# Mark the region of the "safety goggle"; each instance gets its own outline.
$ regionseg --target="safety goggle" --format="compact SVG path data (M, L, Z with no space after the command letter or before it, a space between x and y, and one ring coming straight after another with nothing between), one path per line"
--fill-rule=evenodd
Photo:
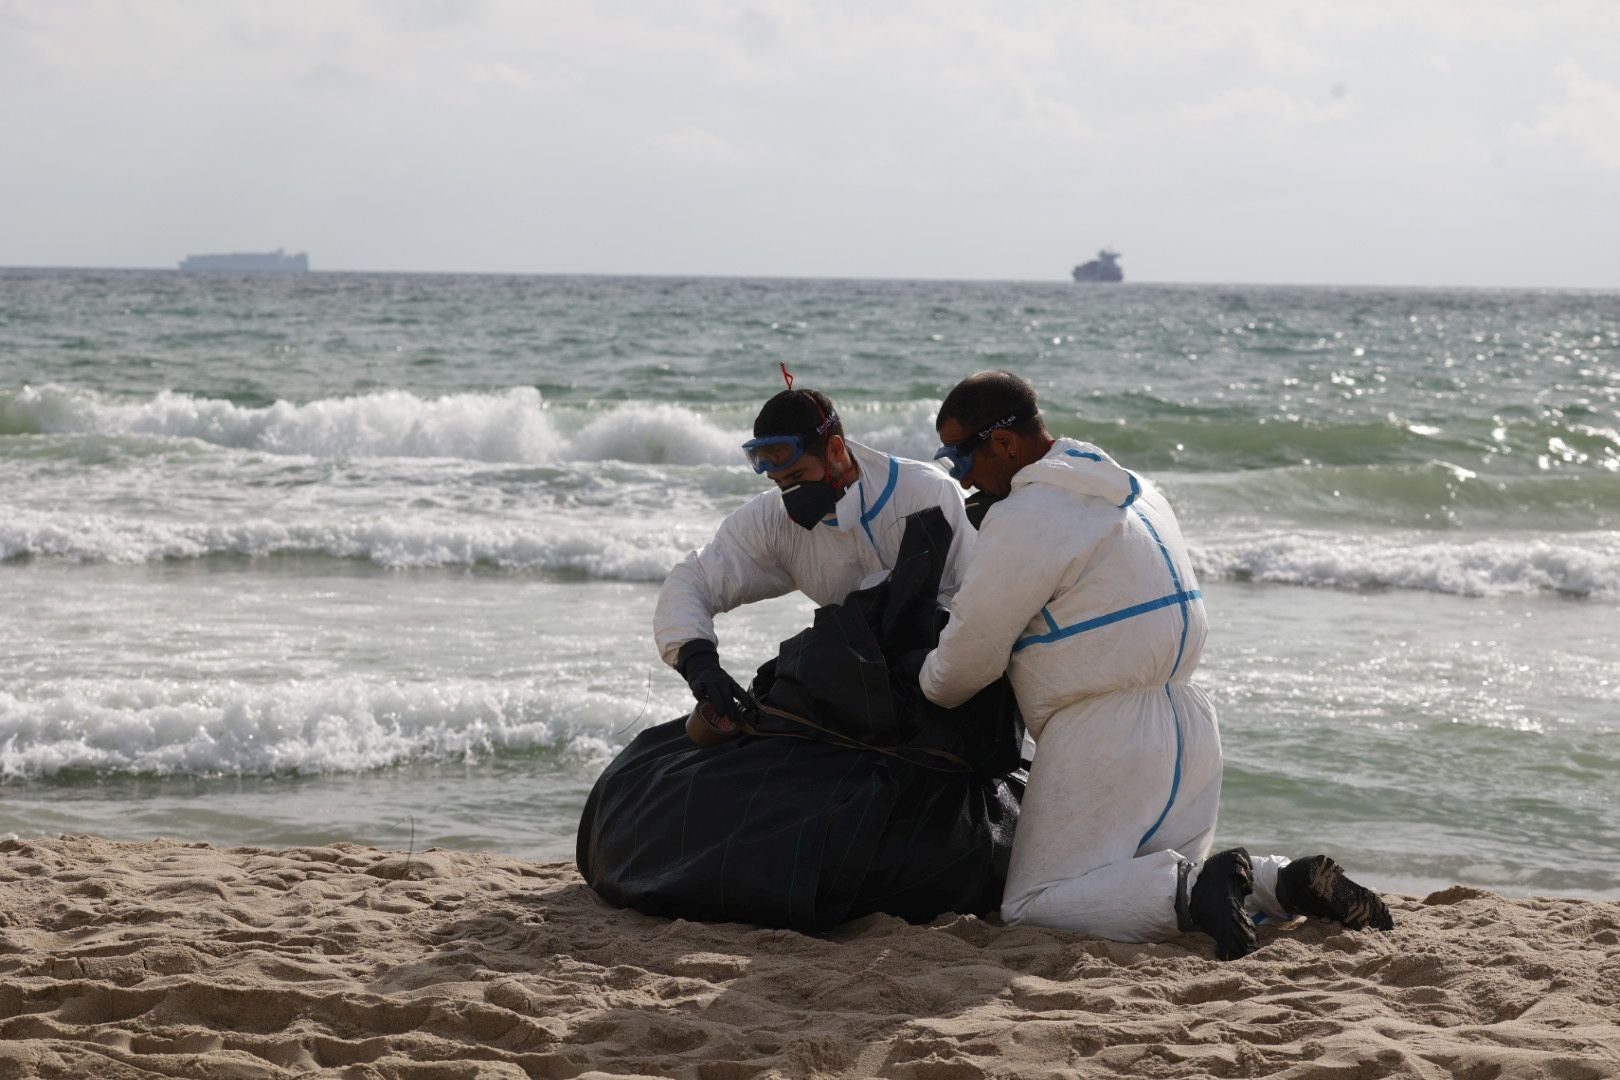
M838 419L835 411L827 415L813 433L806 435L777 435L757 437L741 445L751 466L760 474L782 471L792 467L807 452L808 446L820 439Z
M961 482L972 472L975 452L977 448L985 442L993 432L1027 420L1038 414L1035 408L1022 408L1009 414L978 431L954 443L941 445L934 455L934 459L944 463L953 479Z
M806 449L804 437L796 435L759 437L744 443L742 447L749 462L757 473L777 472L790 468L804 455Z

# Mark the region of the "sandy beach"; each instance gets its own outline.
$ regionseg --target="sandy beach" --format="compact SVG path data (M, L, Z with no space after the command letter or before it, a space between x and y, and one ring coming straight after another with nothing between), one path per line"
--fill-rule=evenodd
M435 850L411 854L354 846L228 850L170 841L130 844L85 837L0 842L0 1077L497 1077L662 1076L713 1079L785 1076L985 1077L989 1076L1610 1077L1620 1073L1620 902L1507 898L1460 886L1424 897L1391 897L1397 931L1352 933L1317 923L1263 931L1261 949L1224 965L1195 937L1156 945L1124 945L952 916L921 927L877 915L823 937L737 925L672 922L607 907L585 887L572 866Z

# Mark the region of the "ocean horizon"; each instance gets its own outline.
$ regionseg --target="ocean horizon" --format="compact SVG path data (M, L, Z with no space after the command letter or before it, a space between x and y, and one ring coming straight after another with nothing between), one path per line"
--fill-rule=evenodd
M1620 285L1568 285L1528 283L1474 284L1330 281L1257 281L1127 277L1126 281L1077 283L1062 272L1036 277L897 276L848 274L803 275L799 274L700 273L653 271L573 271L456 269L452 270L335 268L316 265L297 273L305 275L330 275L476 278L501 277L552 279L667 280L727 282L754 281L860 284L905 283L984 285L1128 285L1141 287L1336 290L1397 290L1417 292L1486 293L1554 292L1602 295L1620 293ZM195 273L258 276L263 271L183 271L176 265L0 264L0 273L104 272L111 273Z

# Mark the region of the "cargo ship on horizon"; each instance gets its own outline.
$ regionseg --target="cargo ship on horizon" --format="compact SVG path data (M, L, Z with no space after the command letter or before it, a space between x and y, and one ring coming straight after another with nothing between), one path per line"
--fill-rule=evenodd
M242 272L302 273L309 271L307 253L287 254L281 248L273 252L189 255L179 263L179 270L186 272L219 271Z
M1123 271L1117 261L1121 256L1120 252L1111 251L1105 248L1099 251L1097 258L1075 267L1071 273L1075 282L1100 282L1115 283L1123 281Z

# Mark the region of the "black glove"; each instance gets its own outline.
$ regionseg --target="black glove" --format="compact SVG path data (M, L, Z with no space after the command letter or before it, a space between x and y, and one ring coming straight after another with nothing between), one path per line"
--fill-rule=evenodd
M684 644L677 655L676 668L686 680L697 701L709 703L721 717L722 730L727 726L725 722L740 723L750 718L758 707L749 694L721 667L715 643L700 639L695 639Z

